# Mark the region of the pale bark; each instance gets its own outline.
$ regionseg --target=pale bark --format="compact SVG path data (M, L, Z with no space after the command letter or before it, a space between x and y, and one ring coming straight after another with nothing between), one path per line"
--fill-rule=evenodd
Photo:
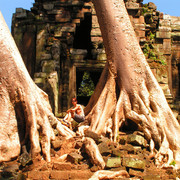
M92 163L92 164L96 165L99 169L104 169L105 165L105 163L102 156L99 151L98 147L93 139L92 139L88 137L84 137L83 140L83 144L84 142L86 152L89 156Z
M150 69L150 68L140 47L131 23L123 0L95 0L93 1L96 11L102 34L107 57L107 63L95 91L88 104L85 110L86 116L90 123L90 130L102 135L105 123L109 118L112 118L113 139L116 141L119 129L123 122L128 119L134 121L138 126L139 130L143 131L147 140L151 142L152 152L156 154L156 162L159 166L164 163L163 159L168 163L174 159L179 167L180 165L180 127L171 110L167 102L163 92Z
M130 177L127 171L123 170L118 171L114 171L102 170L98 170L100 171L95 172L91 178L88 180L97 180L108 179L123 178L128 178Z
M60 132L60 134L68 138L72 137L75 134L69 130L65 129L61 124L54 116L51 109L48 98L47 94L45 93L35 85L28 73L18 50L14 41L5 22L1 13L0 14L0 104L1 102L0 111L0 162L4 161L8 161L16 157L20 154L21 144L25 144L30 140L31 153L34 158L38 153L42 152L46 160L50 162L50 149L51 145L50 141L55 138L53 130L51 126L50 121L55 121Z

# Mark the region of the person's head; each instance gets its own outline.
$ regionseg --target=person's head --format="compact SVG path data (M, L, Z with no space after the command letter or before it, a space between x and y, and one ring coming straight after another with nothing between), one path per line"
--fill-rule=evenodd
M77 99L76 98L72 98L72 104L75 106L77 103Z

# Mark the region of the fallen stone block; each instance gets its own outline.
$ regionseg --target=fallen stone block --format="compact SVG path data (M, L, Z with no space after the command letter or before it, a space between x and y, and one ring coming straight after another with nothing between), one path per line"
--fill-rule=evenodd
M132 134L128 136L127 139L127 143L129 144L141 146L145 147L146 146L146 142L145 138L139 135L136 135Z
M83 158L81 155L75 152L71 152L73 153L68 154L67 160L73 163L78 164Z
M87 170L85 171L78 170L80 171L75 170L77 171L71 171L70 174L70 179L78 179L78 180L82 179L83 180L88 179L94 174L91 172Z
M128 157L123 157L122 160L122 164L123 166L132 168L137 169L144 169L146 164L145 160L140 160L136 158Z
M61 171L65 170L69 170L70 171L72 166L71 163L65 163L59 162L55 162L53 165L53 170L61 170Z
M27 178L30 179L37 180L41 179L48 180L49 178L50 172L48 171L29 171L27 174Z
M107 161L106 166L107 168L120 167L121 165L121 158L119 157L109 157Z
M98 145L99 150L102 155L107 155L111 153L111 151L109 149L107 142L103 142Z
M68 171L58 171L55 170L51 171L50 175L50 179L59 179L59 180L63 179L67 180L66 179L68 180L70 176L70 172Z
M56 139L51 142L54 149L56 149L60 148L63 143L63 141L59 139Z
M143 172L138 170L135 170L130 168L129 171L129 175L131 176L135 176L142 177L143 176Z
M143 177L143 180L160 180L160 178L161 180L160 175L147 175Z

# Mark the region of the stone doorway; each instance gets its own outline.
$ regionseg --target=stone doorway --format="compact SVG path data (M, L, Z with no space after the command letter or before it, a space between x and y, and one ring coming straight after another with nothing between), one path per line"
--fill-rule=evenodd
M84 105L85 107L88 103L90 98L93 93L96 86L99 80L102 70L96 71L88 70L78 70L77 68L76 75L76 91L78 103Z

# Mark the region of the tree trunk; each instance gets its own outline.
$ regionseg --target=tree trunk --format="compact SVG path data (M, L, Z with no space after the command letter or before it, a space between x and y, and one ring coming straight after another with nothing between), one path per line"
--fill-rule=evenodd
M132 26L123 0L93 0L95 7L102 34L107 57L107 62L98 84L85 110L86 116L90 123L90 130L103 135L107 119L112 118L113 140L116 141L119 129L124 121L130 120L136 123L139 129L145 133L145 136L150 143L152 153L156 151L156 161L157 165L161 165L163 161L169 162L175 160L177 165L180 166L180 127L171 110L167 102L163 92L150 69L148 64L137 40L134 30Z
M73 136L75 134L73 132L66 128L55 118L53 114L49 103L47 94L45 93L35 85L28 73L18 50L1 13L0 14L0 81L0 104L1 102L0 111L0 162L4 161L8 161L16 157L20 154L22 144L26 144L30 141L30 150L33 157L38 153L42 152L46 160L50 162L50 140L54 139L55 137L53 130L51 126L50 122L54 121L58 130L59 130L60 134L68 138Z

